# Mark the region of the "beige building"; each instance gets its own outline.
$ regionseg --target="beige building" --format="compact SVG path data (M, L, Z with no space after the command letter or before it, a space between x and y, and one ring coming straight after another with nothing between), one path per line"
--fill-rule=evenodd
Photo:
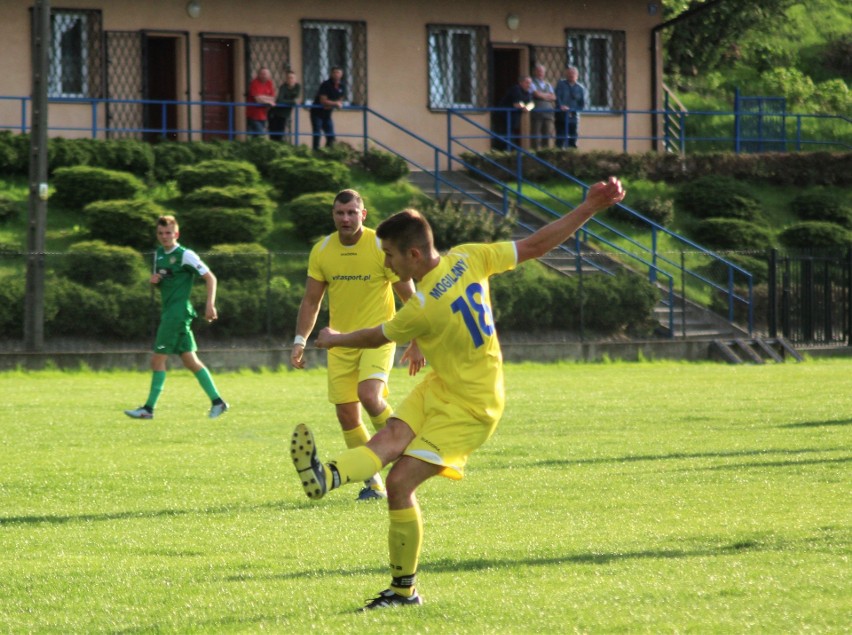
M333 65L344 69L348 108L334 115L338 138L359 147L365 131L371 139L424 162L432 161L433 152L404 129L441 148L447 148L448 126L469 150L484 151L490 148L491 113L482 109L495 106L520 75L529 74L533 63L543 63L554 86L567 62L576 65L589 94L581 125L581 148L644 151L654 148L655 125L649 111L659 104L660 55L652 40L653 28L662 22L661 0L530 0L522 3L515 0L333 0L51 0L50 93L49 121L50 135L203 139L245 131L245 109L221 104L245 102L248 83L259 66L269 67L277 86L288 67L296 72L308 103ZM0 124L5 129L20 130L28 127L32 69L32 0L1 0L0 38L4 52L0 59ZM298 111L300 142L309 143L310 125L307 109ZM448 108L471 108L466 117L448 116ZM165 105L130 103L124 100L175 101Z

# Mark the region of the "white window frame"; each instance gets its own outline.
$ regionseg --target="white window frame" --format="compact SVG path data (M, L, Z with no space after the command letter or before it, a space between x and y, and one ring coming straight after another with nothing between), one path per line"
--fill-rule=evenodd
M51 23L51 48L49 82L49 92L51 97L79 98L88 96L89 74L89 44L88 39L89 33L88 16L84 13L62 10L53 12L54 19ZM62 55L62 37L77 24L81 24L81 40L80 44L81 56L79 63L80 67L82 91L78 92L65 91L63 84L63 70L68 61Z
M585 111L604 111L613 109L614 81L614 37L612 33L604 31L597 32L591 31L569 32L566 38L567 56L570 65L578 67L578 81L587 88ZM594 68L597 61L592 58L592 50L591 41L600 40L605 42L605 57L609 64L609 68L602 74ZM592 103L592 95L597 95L602 81L605 85L605 96L606 104Z
M430 25L428 29L428 49L429 109L437 109L475 107L477 94L476 79L479 75L476 51L477 39L476 29L471 28L450 26ZM453 37L457 35L465 35L469 37L471 42L470 55L467 66L470 74L470 83L469 88L471 100L467 102L459 101L457 94L447 95L455 84L453 73L457 66L453 63L455 42ZM449 59L441 60L437 36L446 36L446 49L444 53ZM434 86L444 86L444 91L433 91Z
M321 82L329 78L332 67L338 66L338 64L331 62L328 55L328 35L331 30L342 30L345 34L345 40L346 60L342 68L344 75L343 81L346 85L347 89L344 99L344 105L350 105L350 99L351 81L353 77L353 61L352 57L353 43L353 28L351 23L343 22L309 21L302 24L302 32L313 29L319 32L318 44L319 70ZM313 104L313 95L306 95L305 104Z

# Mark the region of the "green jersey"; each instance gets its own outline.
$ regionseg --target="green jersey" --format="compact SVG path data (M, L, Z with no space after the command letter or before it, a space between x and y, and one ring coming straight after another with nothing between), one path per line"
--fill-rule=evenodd
M197 314L190 301L190 295L196 277L205 275L209 270L194 251L188 249L178 244L171 252L166 253L162 246L157 248L156 255L155 272L162 276L158 286L160 290L162 302L162 320L184 320L194 318Z

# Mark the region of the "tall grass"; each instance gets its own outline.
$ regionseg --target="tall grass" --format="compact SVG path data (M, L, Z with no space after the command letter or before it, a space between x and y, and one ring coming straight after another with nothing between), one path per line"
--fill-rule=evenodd
M5 451L0 479L0 630L11 632L382 632L499 633L568 632L846 632L852 620L850 565L850 479L852 395L848 389L852 360L754 367L673 363L508 365L506 414L495 436L472 456L465 481L433 480L420 489L426 536L418 580L425 606L362 616L351 611L386 584L386 514L383 505L355 503L356 488L336 491L317 503L306 500L289 463L289 434L296 421L313 425L324 457L344 448L325 394L325 371L221 373L215 378L233 409L218 421L207 420L204 394L187 371L171 371L155 420L143 423L126 419L120 410L140 404L149 385L146 372L13 372L0 374L0 440ZM396 404L417 380L394 370L391 399Z

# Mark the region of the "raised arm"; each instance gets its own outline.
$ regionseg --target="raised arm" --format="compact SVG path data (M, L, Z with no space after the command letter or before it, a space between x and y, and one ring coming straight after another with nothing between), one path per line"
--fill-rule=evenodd
M610 177L607 182L598 182L590 188L584 201L571 212L541 228L526 238L519 240L516 244L519 263L536 258L540 258L569 238L595 214L623 200L626 193L623 188L621 182L615 177Z

